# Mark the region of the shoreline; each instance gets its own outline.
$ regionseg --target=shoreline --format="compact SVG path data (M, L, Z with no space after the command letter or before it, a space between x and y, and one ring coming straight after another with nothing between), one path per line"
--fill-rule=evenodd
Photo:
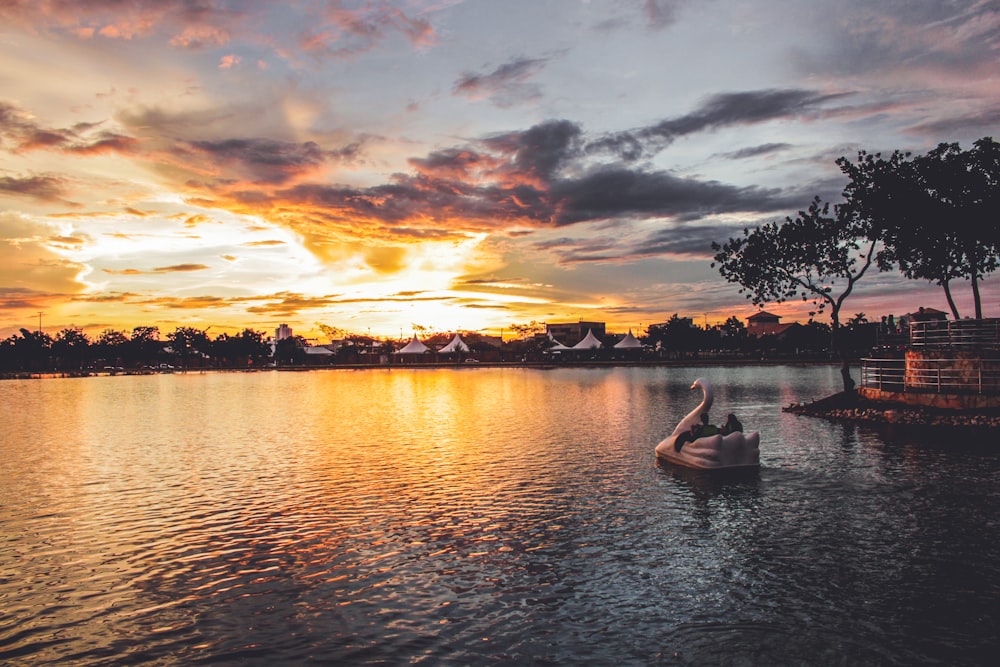
M972 411L955 411L907 405L900 403L871 401L846 392L840 392L831 396L804 404L793 403L782 408L782 412L823 419L835 422L861 424L873 426L888 426L977 429L1000 429L1000 410Z

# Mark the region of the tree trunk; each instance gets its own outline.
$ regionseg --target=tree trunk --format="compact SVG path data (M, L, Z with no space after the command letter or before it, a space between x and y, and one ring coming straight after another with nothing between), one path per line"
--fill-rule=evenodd
M978 248L974 244L969 254L971 258L971 268L970 272L971 282L974 299L974 310L976 319L982 319L982 306L978 280L979 254Z
M974 299L975 319L982 319L982 305L981 298L977 276L973 272L972 279L972 288Z
M952 312L953 316L956 321L960 319L960 317L957 308L950 290L950 282L946 277L941 283L945 293L947 301Z
M842 377L845 395L854 393L856 385L850 374L850 365L848 356L846 350L843 350L841 329L839 321L839 315L835 310L831 315L832 324L831 335L831 343L841 363L840 371Z

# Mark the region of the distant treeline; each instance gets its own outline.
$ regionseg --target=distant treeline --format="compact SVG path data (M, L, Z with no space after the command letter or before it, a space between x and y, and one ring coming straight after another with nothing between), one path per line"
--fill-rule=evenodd
M248 328L235 335L221 334L212 339L205 331L183 326L161 338L157 327L141 326L129 332L106 330L94 340L78 328L67 328L52 336L45 332L21 329L19 333L0 341L0 370L3 374L117 372L198 368L261 368L273 365L288 366L407 362L392 355L405 341L381 340L357 334L322 347L320 355L298 335L273 342L262 333ZM609 335L601 348L552 354L547 351L553 344L551 339L536 332L496 345L496 338L470 336L468 352L447 356L428 353L426 360L463 362L473 360L498 362L614 360L618 359L647 360L796 358L827 359L831 356L831 326L813 321L806 324L792 324L779 335L753 336L735 315L723 324L701 328L690 319L674 315L668 322L652 326L638 336L643 348L620 350L612 347L622 336ZM878 341L878 328L859 313L848 327L848 347L859 357L869 352Z

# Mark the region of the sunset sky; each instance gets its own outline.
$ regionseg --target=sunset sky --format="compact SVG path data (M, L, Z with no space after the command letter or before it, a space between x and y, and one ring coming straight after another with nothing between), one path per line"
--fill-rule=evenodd
M741 0L429 0L423 1L3 0L0 17L0 337L39 326L51 334L75 325L91 335L141 326L209 328L209 335L249 328L270 333L281 323L326 343L319 324L363 334L410 337L415 331L477 330L491 334L527 322L598 320L621 332L667 320L674 313L708 323L752 315L757 309L711 267L711 244L806 208L814 195L837 204L845 182L835 159L898 149L923 153L944 141L971 145L982 136L1000 137L1000 7L995 1ZM871 272L845 306L846 316L902 314L923 306L949 310L940 287ZM1000 283L994 275L983 286L985 316L1000 316ZM808 308L799 302L766 306L787 321L806 321ZM965 282L954 287L961 315L973 315L971 293Z

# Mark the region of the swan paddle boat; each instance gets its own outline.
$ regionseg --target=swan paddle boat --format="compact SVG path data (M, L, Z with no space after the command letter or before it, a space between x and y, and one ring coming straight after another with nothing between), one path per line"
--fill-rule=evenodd
M675 446L679 436L690 433L692 426L702 423L701 415L711 408L714 398L713 388L708 380L697 378L690 389L700 389L703 394L703 401L679 423L671 435L666 438L656 446L655 451L657 457L668 462L692 468L703 469L723 469L759 467L759 433L755 431L745 433L741 430L725 434L719 433L700 437L684 442L679 451Z

